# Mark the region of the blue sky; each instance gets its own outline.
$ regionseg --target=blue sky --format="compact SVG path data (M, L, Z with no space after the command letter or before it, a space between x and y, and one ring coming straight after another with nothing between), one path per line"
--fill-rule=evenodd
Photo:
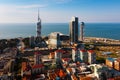
M0 23L33 23L37 22L37 15L38 7L40 10L40 16L42 20L42 22L46 23L50 22L51 23L57 22L55 23L68 22L69 22L72 16L76 16L79 17L79 21L90 22L120 22L120 0L0 0Z

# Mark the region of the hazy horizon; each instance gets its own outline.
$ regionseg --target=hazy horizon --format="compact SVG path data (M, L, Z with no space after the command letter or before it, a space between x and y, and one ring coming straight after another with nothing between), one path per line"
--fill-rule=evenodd
M0 21L0 24L37 24L37 22L24 22L26 23L22 22L7 22L1 23ZM85 22L84 23L88 24L92 23L93 24L98 24L96 23L101 24L102 23L102 24L106 23L105 24L109 23L107 24L120 24L120 22ZM68 24L69 24L69 22L42 22L42 24L50 24L48 23L53 24L57 24L58 23L58 24L62 23L65 24L63 23ZM79 21L79 23L80 25L80 22L84 22L82 21Z

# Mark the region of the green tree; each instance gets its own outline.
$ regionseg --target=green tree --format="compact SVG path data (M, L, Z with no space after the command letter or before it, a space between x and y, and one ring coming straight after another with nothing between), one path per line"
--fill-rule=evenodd
M29 38L27 37L28 38L24 38L23 41L26 47L30 47L29 42Z

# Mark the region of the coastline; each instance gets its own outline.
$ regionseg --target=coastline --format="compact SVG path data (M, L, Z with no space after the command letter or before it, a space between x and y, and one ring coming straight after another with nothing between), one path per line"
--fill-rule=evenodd
M120 28L120 24L115 24L107 23L101 24L103 23L85 23L84 34L84 36L93 37L109 38L112 39L120 40L120 36L119 38L120 33L119 32ZM28 23L24 24L20 23L22 24L0 24L0 39L8 39L20 37L25 37L23 38L30 36L35 36L36 34L36 24L31 23L33 24ZM52 32L60 32L67 35L69 34L69 24L67 23L50 23L52 24L48 23L46 23L44 24L43 22L42 27L42 31L41 29L42 34L40 35L44 36L44 35L46 36Z
M120 40L112 39L108 38L96 37L84 37L84 42L101 42L111 44L120 44Z
M99 37L84 37L84 42L96 41L99 42L106 42L104 43L109 42L115 42L120 43L120 40L107 38ZM21 37L9 38L0 39L0 40L4 40L4 39L8 40L13 39L20 39L29 38L30 36L26 37ZM49 36L42 36L42 38L47 37Z
M100 40L98 39L103 40L107 40L116 41L120 41L120 40L116 39L107 38L101 37L83 37L86 39L93 39Z

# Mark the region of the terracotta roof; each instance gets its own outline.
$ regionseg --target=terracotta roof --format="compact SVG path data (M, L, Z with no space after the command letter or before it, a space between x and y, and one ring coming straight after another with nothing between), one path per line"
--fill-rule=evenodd
M45 66L43 64L39 64L37 65L32 66L33 69L37 68L41 68Z
M38 54L42 54L39 52L35 52L33 53L37 55Z
M69 72L72 72L72 69L71 68L67 68Z
M79 50L82 52L86 52L86 50Z
M72 59L69 58L61 58L65 61L68 61Z
M92 50L88 50L89 53L94 53L94 51Z
M62 50L56 50L56 52L59 52L64 53L66 51Z
M49 54L53 55L56 53L52 52Z
M109 80L116 80L113 78L108 78L110 79L106 79Z
M81 77L81 80L93 80L93 78L91 77Z
M120 58L117 58L116 61L120 62Z
M65 77L66 76L65 72L61 69L60 68L59 75L61 77Z
M71 76L73 77L73 80L78 80L75 75L72 74Z
M73 50L77 51L78 49L77 48L73 48Z

